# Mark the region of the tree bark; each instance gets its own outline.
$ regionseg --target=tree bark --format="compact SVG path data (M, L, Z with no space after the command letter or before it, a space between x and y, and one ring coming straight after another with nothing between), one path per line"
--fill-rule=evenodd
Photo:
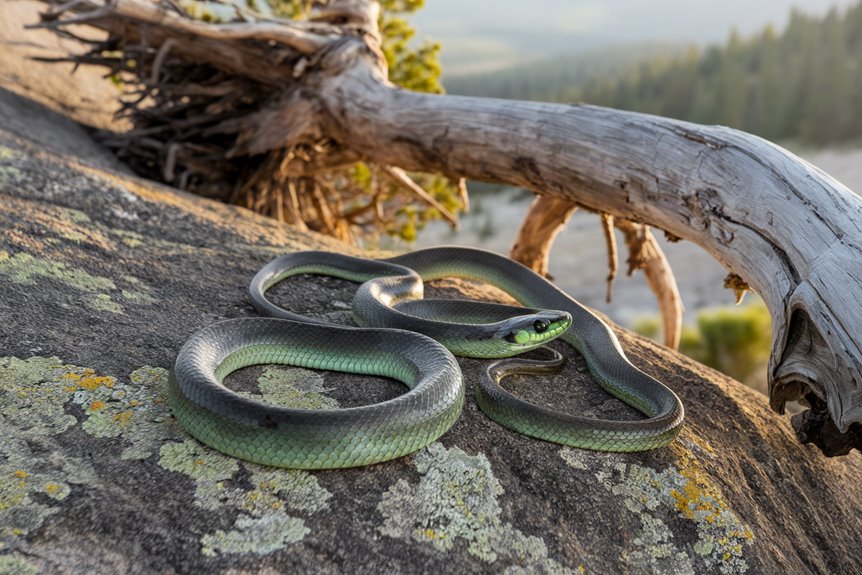
M141 0L121 0L100 8L91 19L76 19L133 39L145 37L152 47L178 37L170 52L177 57L199 60L232 74L284 86L278 98L272 98L257 112L219 127L226 136L235 136L234 157L301 145L326 151L295 163L298 171L324 162L320 157L331 154L330 166L358 159L377 164L526 187L546 196L569 200L590 209L659 228L700 245L763 297L773 319L773 347L769 368L770 406L781 413L786 401L804 399L811 391L816 397L813 416L828 408L832 423L842 432L857 432L862 415L862 273L862 200L834 179L781 148L752 135L724 127L709 127L653 116L596 107L421 94L394 88L388 81L379 49L375 1L331 1L317 15L322 32L307 24L279 23L299 33L272 34L271 23L247 24L248 36L234 29L222 40L216 27L202 23L172 29L165 19L124 16L123 12ZM833 429L813 430L809 424L804 433L829 454ZM267 43L253 40L258 24Z

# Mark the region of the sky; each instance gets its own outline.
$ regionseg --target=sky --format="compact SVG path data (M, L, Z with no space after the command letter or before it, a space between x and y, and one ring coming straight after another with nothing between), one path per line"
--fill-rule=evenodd
M843 8L855 4L857 0L425 0L425 7L410 18L421 40L426 38L443 43L442 61L445 75L451 76L491 70L550 56L610 46L657 41L661 42L711 44L725 41L733 28L745 35L755 33L770 23L780 29L784 26L793 6L808 14L823 15L833 7Z

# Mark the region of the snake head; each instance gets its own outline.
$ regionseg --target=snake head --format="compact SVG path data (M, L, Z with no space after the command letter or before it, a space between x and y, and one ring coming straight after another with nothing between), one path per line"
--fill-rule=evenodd
M544 310L530 314L513 317L503 322L500 328L497 332L497 336L509 343L513 355L524 352L544 344L563 334L572 324L572 316L568 312L549 310Z

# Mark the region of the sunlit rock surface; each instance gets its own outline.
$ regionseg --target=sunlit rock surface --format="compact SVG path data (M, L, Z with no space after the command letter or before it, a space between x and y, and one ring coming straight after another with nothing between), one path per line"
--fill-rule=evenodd
M634 362L672 387L684 400L688 421L675 445L644 454L604 454L566 448L517 435L489 420L477 409L471 395L482 361L462 361L469 397L461 418L440 441L406 458L365 468L320 472L278 470L242 462L213 451L187 436L170 414L164 387L178 347L196 330L219 319L255 315L244 293L253 272L278 253L308 248L349 249L323 237L301 233L249 213L163 188L104 168L110 163L50 153L45 135L12 133L0 127L0 410L0 573L250 572L611 573L862 573L856 535L862 526L861 455L829 460L795 440L788 419L770 412L762 395L639 337L624 333L621 340ZM227 380L234 389L280 404L315 408L342 407L385 400L404 391L398 383L381 379L265 366L245 369ZM595 386L581 360L563 346L570 360L559 377L513 379L510 388L541 403L594 416L637 417ZM276 301L295 310L349 324L352 283L302 276L272 290ZM430 292L488 297L481 289L447 281ZM64 142L77 137L91 149L85 133L69 124L62 126Z

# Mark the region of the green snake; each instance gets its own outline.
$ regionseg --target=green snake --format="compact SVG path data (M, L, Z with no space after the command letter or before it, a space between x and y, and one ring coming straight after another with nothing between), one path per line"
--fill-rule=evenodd
M666 446L677 436L684 418L682 403L672 391L631 364L607 324L548 281L518 263L494 253L471 248L445 247L426 249L383 260L370 260L326 252L299 252L275 258L254 276L248 292L257 312L272 317L226 320L200 330L180 349L170 381L169 397L177 418L195 438L227 454L267 465L312 469L349 467L389 460L417 450L441 436L456 421L464 401L464 379L453 355L507 358L490 365L476 387L476 402L489 417L520 433L561 444L604 451L640 451ZM273 363L384 376L400 380L410 388L406 394L379 404L336 410L308 410L276 407L237 395L221 383L228 374L244 366ZM557 337L573 346L586 360L591 373L604 389L648 416L633 422L572 416L526 402L498 385L509 374L547 371L563 362L558 353L550 363L509 357L540 346ZM265 292L284 278L303 273L327 275L362 283L353 300L353 315L360 328L346 327L286 311L266 299ZM485 282L505 291L528 309L489 303L423 299L423 281L452 277Z

